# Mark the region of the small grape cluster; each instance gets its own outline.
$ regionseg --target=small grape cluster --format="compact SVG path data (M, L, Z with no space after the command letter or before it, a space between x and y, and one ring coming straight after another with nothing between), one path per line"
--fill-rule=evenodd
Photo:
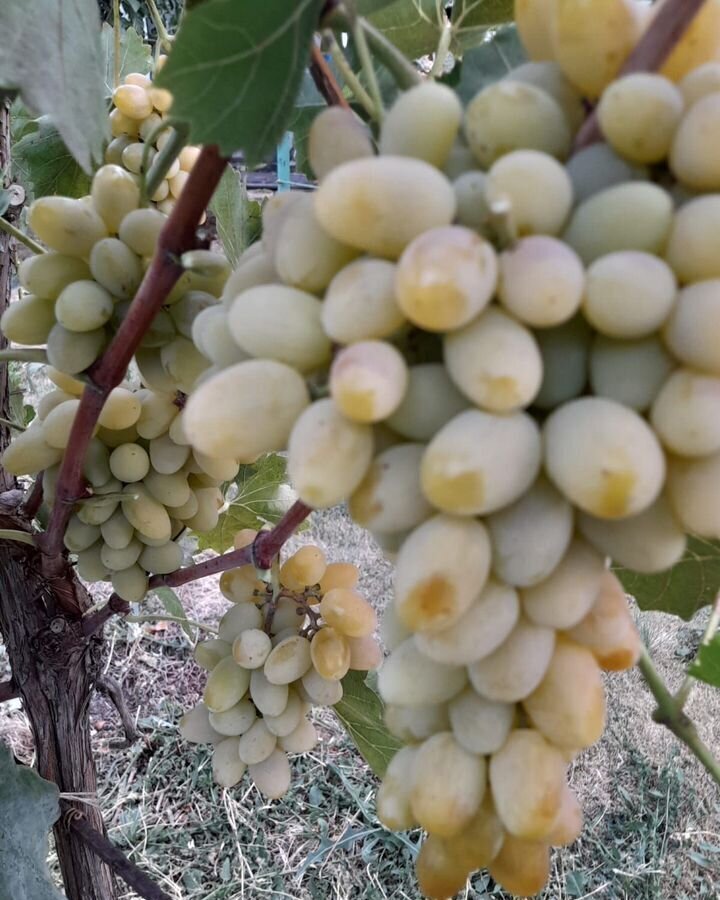
M87 494L79 501L68 524L64 538L66 548L77 556L77 571L87 582L110 581L115 592L128 602L141 602L147 591L149 574L166 575L180 568L184 555L178 539L186 527L202 533L216 526L223 498L218 486L235 478L239 467L234 460L211 458L191 449L183 433L181 411L185 398L183 394L162 394L146 388L136 389L123 385L112 391L101 413L98 428L87 449L83 465ZM13 441L3 456L3 466L14 474L34 474L43 470L44 500L51 508L55 501L55 487L85 384L51 368L47 374L58 386L40 399L36 418L25 432Z
M597 19L587 19L587 59L607 54L613 69L585 67L591 86L561 51L521 66L479 92L464 110L450 87L427 81L405 92L385 115L376 152L370 136L346 109L319 114L310 133L310 161L321 182L313 195L281 195L264 206L262 243L245 253L212 314L226 344L247 358L220 353L186 408L186 434L203 452L252 460L258 453L287 448L289 476L301 500L318 509L347 500L351 514L395 557L394 598L382 622L390 655L378 676L391 730L408 744L391 764L377 799L380 818L392 828L422 827L430 834L417 861L421 887L429 897L445 897L460 889L470 871L485 865L508 890L524 895L539 891L549 875L549 847L575 839L583 817L564 776L568 760L600 738L606 721L602 671L634 665L641 647L620 582L607 568L607 560L644 574L671 569L686 551L687 535L720 539L720 63L688 64L700 47L695 30L677 47L666 74L635 74L612 79L642 31L630 0L612 0L603 6L631 11L632 28L603 28L593 49ZM602 142L567 158L584 118L583 96L597 97ZM536 17L535 26L569 35L570 4L553 4L558 20ZM219 341L203 323L196 335L206 344ZM517 4L533 16L547 3Z
M157 152L163 149L170 136L168 116L172 103L172 95L166 90L154 86L151 76L140 73L129 73L113 93L113 108L109 117L110 130L113 137L105 152L105 162L122 167L135 176L146 175ZM169 168L164 179L149 198L163 214L169 215L182 191L200 152L200 147L186 146ZM162 68L166 58L163 54L156 62L156 72Z
M203 701L183 716L179 732L188 741L213 744L213 774L217 783L227 789L237 784L247 770L257 789L270 800L281 797L290 787L291 774L287 754L309 752L317 743L316 729L306 716L312 706L332 706L344 695L341 680L350 669L365 671L377 668L383 655L373 636L377 620L372 606L357 592L358 568L348 563L327 563L321 548L306 544L280 566L275 585L260 580L253 564L223 573L220 580L221 593L235 605L219 620L218 637L198 644L194 658L209 674ZM257 532L245 529L236 535L235 545L238 549L252 542Z

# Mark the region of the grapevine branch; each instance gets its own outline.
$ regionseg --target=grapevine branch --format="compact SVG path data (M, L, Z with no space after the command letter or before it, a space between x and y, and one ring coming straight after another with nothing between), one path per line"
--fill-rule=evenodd
M632 52L619 73L624 75L636 72L655 71L661 67L703 6L706 0L668 0L659 10L648 29ZM574 148L576 152L592 144L602 140L602 134L599 127L595 110L588 118L578 133Z
M318 90L329 105L336 105L349 109L350 105L340 89L324 56L317 44L313 43L311 51L310 73Z
M177 261L182 253L194 247L196 227L219 182L227 162L213 145L203 149L179 199L160 235L155 256L122 323L105 353L88 371L90 380L84 391L73 426L56 487L56 498L47 531L39 537L45 574L52 575L58 570L63 548L63 536L74 505L83 488L82 466L90 438L109 393L121 382L137 347L183 270Z
M65 814L69 829L71 830L124 881L141 897L147 900L171 900L171 898L138 867L132 862L110 841L89 823L83 814L74 808L69 808Z
M149 590L160 587L177 587L190 582L235 568L253 563L258 569L265 570L270 569L273 561L284 544L311 512L310 508L298 500L273 529L259 533L252 544L245 547L176 571L170 574L153 576L149 581ZM83 622L83 631L87 637L95 633L114 615L127 615L131 611L130 604L113 594L105 606L85 616Z
M43 472L40 472L36 477L32 486L23 500L21 510L26 517L31 520L35 517L42 503L43 497Z

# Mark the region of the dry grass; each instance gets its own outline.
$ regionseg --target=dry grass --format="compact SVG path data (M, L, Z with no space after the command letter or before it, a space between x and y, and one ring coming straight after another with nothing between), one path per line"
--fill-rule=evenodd
M238 789L223 792L212 783L207 749L183 745L175 731L177 716L198 698L205 677L192 663L188 641L176 627L155 631L151 627L116 623L111 629L107 669L122 680L145 739L122 751L111 748L119 734L115 713L103 697L95 698L91 712L100 778L99 797L112 839L159 881L170 896L179 900L277 900L414 900L419 897L412 872L419 835L388 833L375 819L372 796L377 783L329 711L318 716L322 741L314 753L294 759L294 786L283 801L268 804L246 782ZM697 762L649 718L653 702L637 671L608 678L610 720L604 739L573 766L571 777L586 810L586 827L580 841L554 856L552 881L542 900L709 900L720 896L720 794ZM390 589L390 570L368 538L339 513L316 515L312 529L297 540L313 539L326 546L332 559L350 559L363 565L363 588L379 606ZM662 614L642 614L641 629L659 668L673 686L681 679L682 666L697 648L706 612L687 625ZM706 742L720 754L720 692L698 685L688 708ZM184 590L183 597L189 617L212 620L224 606L213 584ZM20 710L0 710L0 739L11 741L18 755L27 757L31 744ZM463 898L505 898L483 873L474 878Z

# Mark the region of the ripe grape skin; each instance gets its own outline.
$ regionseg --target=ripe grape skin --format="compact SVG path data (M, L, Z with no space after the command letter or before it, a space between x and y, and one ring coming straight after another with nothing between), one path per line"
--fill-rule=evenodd
M472 688L467 688L449 703L449 713L454 737L462 747L470 752L485 755L495 753L501 748L510 732L515 716L515 707L510 704L503 704L485 700L475 693Z
M125 217L133 210L137 210L140 200L140 188L136 181L127 171L116 165L105 165L98 170L93 179L91 193L95 210L99 213L110 232L116 233Z
M441 170L444 166L459 131L462 116L462 108L456 93L448 86L429 80L400 93L383 120L379 142L379 154L401 156L422 159Z
M486 173L476 169L472 169L461 174L453 180L453 187L456 197L457 204L456 223L474 230L483 235L488 228L490 212L485 192L486 184Z
M699 100L708 95L720 91L720 63L713 61L695 67L679 82L678 87L683 97L687 110Z
M720 48L720 41L718 37L720 26L720 3L714 0L704 4L677 42L661 68L662 74L674 81L678 81L699 65L716 59Z
M126 300L132 299L142 279L143 272L139 258L120 240L116 238L104 238L94 244L90 253L90 267L93 277L115 297Z
M675 214L665 256L669 264L682 284L716 278L720 278L720 241L718 237L720 230L720 198L716 195L697 197L684 204Z
M353 112L340 107L328 107L315 116L309 132L308 155L311 167L320 182L333 168L352 159L373 156L374 150L367 130Z
M677 302L671 315L665 325L663 335L666 344L673 355L686 365L720 377L720 355L718 351L720 332L720 279L711 279L690 285L680 291Z
M46 196L37 200L31 205L28 216L28 223L40 240L54 250L66 255L76 257L87 257L96 243L107 236L107 228L98 213L90 206L79 200L58 196Z
M469 402L460 392L449 377L445 366L437 363L428 363L409 367L406 393L397 409L386 419L386 424L405 438L417 441L427 441L449 421L456 415L470 406Z
M552 657L556 636L554 629L536 625L521 617L507 639L493 652L468 666L468 674L471 684L479 695L491 701L512 703L522 700L534 690L543 678Z
M44 299L30 294L26 295L8 306L4 311L0 320L0 328L7 339L16 343L24 345L45 344L56 323L54 304L51 299Z
M703 538L720 539L720 452L708 457L701 457L696 459L675 457L668 462L667 494L674 513L684 530Z
M465 668L458 666L450 666L432 661L418 649L413 639L409 638L399 645L386 660L379 674L378 687L381 696L386 703L414 707L444 703L461 691L467 683L467 674Z
M650 414L650 420L661 441L670 452L683 456L706 456L720 451L720 379L687 369L678 369L668 378L655 399Z
M362 340L385 338L399 330L405 322L405 318L395 298L394 285L396 266L388 261L365 257L350 263L339 271L329 284L323 301L321 317L324 330L333 341L344 344Z
M597 334L591 349L589 363L590 384L594 394L616 401L639 412L644 412L650 407L665 381L675 367L676 362L657 336L634 340L617 340Z
M720 189L720 166L712 150L720 137L720 94L711 94L696 102L684 116L676 133L670 156L670 166L677 179L688 187L704 191L715 191Z
M29 257L20 264L18 274L21 285L29 293L42 298L53 299L57 297L67 285L79 280L89 279L91 275L88 265L84 260L50 251L42 254Z
M554 60L554 52L552 34L552 26L554 15L554 0L515 0L514 9L514 15L519 35L523 45L530 59L534 61Z
M95 361L104 348L107 338L106 332L103 328L85 332L70 332L58 323L51 330L47 338L47 353L49 362L57 369L67 374L74 375L81 373Z
M94 281L88 280L80 280L66 286L58 297L55 306L55 314L59 323L68 330L80 332L92 331L100 328L108 322L112 316L114 307L113 298L110 293Z
M581 95L565 76L557 63L549 58L545 60L538 60L525 63L510 70L505 77L507 80L518 81L532 84L547 92L558 102L564 113L573 132L577 131L585 120L586 114Z
M566 170L572 182L575 203L580 204L589 197L607 188L631 181L647 179L649 175L647 168L631 163L617 155L613 149L604 143L595 143L577 152L567 163Z
M398 350L386 341L361 341L343 349L335 356L330 371L330 394L340 412L352 421L363 423L377 422L384 419L397 409L406 390L408 377L405 360Z

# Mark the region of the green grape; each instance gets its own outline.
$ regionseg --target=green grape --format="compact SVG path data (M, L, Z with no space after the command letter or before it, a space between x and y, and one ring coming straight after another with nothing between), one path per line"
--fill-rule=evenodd
M212 294L202 291L189 291L170 308L170 315L177 330L183 337L190 339L192 335L192 328L195 318L203 311L209 307L217 307L219 301Z
M74 515L70 519L64 535L64 543L66 548L72 552L76 553L86 550L98 541L101 536L101 526L91 525L84 523Z
M660 493L665 475L665 460L657 438L644 420L635 412L613 401L596 397L586 397L566 404L554 412L546 421L544 427L544 464L548 475L565 496L584 511L601 518L615 519L634 515L651 505Z
M325 508L336 504L349 496L360 484L371 462L373 445L372 430L368 425L350 421L342 416L331 399L317 400L300 414L291 431L287 445L288 451L288 470L292 484L302 500L315 508Z
M88 266L84 260L54 252L48 252L26 258L19 266L18 275L21 285L27 292L41 298L52 299L56 298L66 286L76 281L90 278L91 274Z
M487 203L492 210L495 203L510 202L509 216L519 235L540 234L556 235L561 232L570 212L573 200L571 181L563 166L549 154L533 150L518 150L505 154L493 164L487 174L485 191Z
M48 414L62 402L73 399L71 395L59 389L55 389L44 395L39 400L36 409L36 416L39 421L44 421Z
M308 707L300 698L298 694L291 690L288 696L288 703L284 711L278 716L265 716L264 721L269 731L278 738L287 737L293 733L300 724Z
M215 730L224 735L238 737L248 731L257 720L256 708L250 699L242 699L233 706L223 712L210 712L209 717L210 723ZM218 648L220 653L214 660L212 667L209 671L213 670L222 659L229 658L229 653L225 653L222 648ZM199 647L212 642L203 642Z
M107 546L113 549L121 550L129 545L134 535L134 528L124 515L120 508L114 512L112 516L100 525L100 530L104 541Z
M218 524L219 512L222 502L222 496L218 489L214 488L195 489L194 493L198 503L198 511L191 517L185 520L187 526L197 532L205 532L210 531Z
M637 572L652 573L669 569L683 557L686 545L686 538L680 525L675 518L665 495L661 495L652 505L638 515L617 521L608 521L580 513L577 519L577 526L583 537L605 556L609 557L618 564Z
M137 531L151 539L163 542L169 540L171 533L170 519L165 507L158 503L140 483L127 484L122 492L129 496L122 501L122 509L124 514Z
M478 521L442 515L437 515L413 530L400 549L395 570L395 611L401 623L412 631L439 632L455 623L468 609L487 579L490 566L490 544L485 527Z
M524 708L531 722L546 739L555 745L573 748L587 748L596 742L601 736L605 726L606 705L601 670L593 655L588 649L562 638L557 642L551 663L541 682L532 694L523 701Z
M175 382L168 374L163 367L160 355L159 349L145 349L141 347L135 352L135 359L143 384L149 388L159 393L174 394L177 389Z
M695 459L677 457L670 459L668 466L667 493L673 512L684 531L702 537L714 539L720 538L720 519L718 502L720 504L720 454Z
M449 837L462 831L475 815L483 799L486 783L486 763L483 758L467 751L458 743L451 732L444 732L432 736L421 744L413 760L410 804L413 815L421 827L433 834Z
M315 705L322 706L329 706L334 705L342 699L343 691L341 681L325 678L312 667L301 679L301 685L308 701Z
M67 447L75 418L81 401L75 397L57 405L45 418L42 424L43 437L50 446L63 450Z
M582 540L576 538L570 545L565 555L554 570L543 580L520 591L524 614L535 624L564 631L576 625L588 614L599 591L605 568L605 558Z
M94 175L91 191L92 200L95 208L102 218L110 232L117 233L123 220L129 213L138 208L140 201L140 188L135 178L118 165L107 165L100 168ZM126 154L130 148L126 148L122 154L122 160L124 164Z
M674 309L665 326L663 335L665 342L673 355L686 365L716 375L720 375L720 360L717 353L717 337L720 332L720 279L711 279L688 286L681 291Z
M579 255L587 266L600 257L615 251L643 251L649 254L662 255L672 226L673 210L672 200L666 191L654 184L644 182L620 184L595 193L576 207L563 238Z
M443 703L437 705L417 706L409 707L389 704L384 707L384 720L389 732L405 743L413 744L423 740L439 732L450 730L449 708L447 704Z
M465 141L464 136L460 133L453 144L443 169L444 174L450 179L455 180L465 173L471 171L477 171L477 162L472 152Z
M504 744L511 730L515 716L515 707L511 704L491 702L477 695L472 688L466 688L463 692L452 700L449 705L449 713L453 735L458 744L471 753L486 755L497 752Z
M77 564L77 574L86 581L91 582L103 581L108 577L109 573L107 569L102 562L101 557L102 542L99 541L87 549L78 553Z
M183 550L175 541L170 541L158 547L145 546L139 558L140 565L148 572L161 575L172 573L181 567L183 559Z
M28 224L40 240L52 249L66 255L76 257L88 257L95 244L106 236L107 230L103 220L93 207L79 200L58 196L45 196L33 202L29 210Z
M528 62L510 70L505 77L508 80L529 83L543 90L553 97L562 109L573 132L577 131L583 123L586 117L586 113L581 94L568 80L557 63L553 61L551 51L546 59ZM533 4L542 9L543 1L538 4L537 0L533 0ZM549 15L543 24L547 27ZM548 0L551 4L555 0Z
M450 224L455 214L455 196L450 182L432 166L422 160L393 156L382 156L346 162L329 173L315 195L315 211L321 225L328 233L341 242L380 257L397 258L411 241L429 229Z
M287 705L289 693L288 684L273 684L269 682L262 668L254 670L244 670L250 679L250 694L257 709L264 716L280 716Z
M213 750L212 765L213 780L221 787L228 789L233 787L240 782L247 768L246 764L240 758L238 754L239 746L239 737L229 737L217 744Z
M406 389L408 376L405 360L395 347L385 341L361 341L343 349L335 357L331 366L329 383L331 396L340 412L353 422L369 423L381 421L398 408Z
M649 179L648 168L631 163L617 155L613 149L604 143L595 143L575 153L565 166L572 183L574 200L578 204L605 189L631 181Z
M326 232L318 221L315 210L315 201L313 195L304 196L288 209L278 229L273 260L274 267L283 282L292 287L312 293L323 291L338 272L358 255L357 250L337 240Z
M237 269L230 275L223 291L221 299L226 307L230 307L238 295L250 288L263 285L279 283L279 279L269 254L264 251L262 244L258 243L251 246L240 259ZM247 253L253 250L259 251L243 262ZM278 196L292 196L294 195L282 194Z
M521 700L532 692L542 680L551 659L555 643L555 630L530 623L526 618L520 618L512 632L496 650L468 666L468 676L473 687L481 696L493 701L512 703Z
M694 103L708 95L720 92L720 62L712 61L699 66L695 67L679 82L678 87L685 102L686 109L690 108Z
M111 517L119 507L118 501L114 499L103 499L102 495L105 491L106 487L108 491L119 492L122 487L120 483L113 480L109 484L101 489L96 489L96 496L84 502L77 514L80 519L87 524L101 525Z
M124 115L119 109L113 109L108 117L111 133L114 137L126 136L127 137L138 137L139 133L140 122L137 120Z
M238 753L243 762L250 764L257 764L268 758L276 747L277 739L275 735L270 732L264 719L257 719L249 729L241 735L238 745Z
M445 331L459 328L468 323L487 306L495 290L497 281L497 259L493 246L472 230L459 226L449 226L429 230L415 238L404 251L398 264L395 282L396 297L401 310L413 324L430 331Z
M149 448L150 460L154 469L159 473L167 475L177 472L186 464L190 455L190 448L185 445L180 445L174 442L168 433L164 433L150 441Z
M567 551L573 533L573 511L571 505L551 484L541 476L530 489L514 503L489 516L487 520L492 547L492 564L495 575L509 584L519 587L529 587L545 580L556 568Z
M244 697L250 685L250 672L237 665L231 655L222 659L211 671L207 681L203 699L211 713L225 712L230 709Z
M541 452L539 429L532 418L522 412L500 416L478 410L469 410L458 415L439 431L427 447L421 469L421 480L424 493L433 505L447 513L472 516L494 512L519 498L534 481L539 471Z
M130 541L127 546L121 549L115 549L104 543L101 549L101 560L108 570L112 572L120 570L125 570L130 567L134 567L140 556L143 546L140 541L135 539ZM128 574L128 578L133 577Z
M141 445L134 443L129 443L121 445L114 449L110 456L109 463L112 474L121 481L128 483L142 481L150 470L150 460L147 452Z
M636 72L619 78L608 86L603 93L597 108L598 121L606 141L622 156L634 162L647 164L660 162L668 155L674 135L683 114L683 98L681 92L666 78L660 75L642 72Z
M116 430L107 428L99 427L97 431L98 439L110 450L125 443L134 443L138 441L137 430L134 425L127 428Z
M658 330L671 312L677 296L677 284L673 273L667 263L648 253L628 250L608 254L597 259L588 267L583 309L584 315L597 330L608 337L631 339L646 337Z
M579 310L585 285L585 272L581 261L575 252L564 243L552 237L538 235L524 238L500 255L500 275L498 287L498 296L503 306L522 322L535 328L546 328L562 324L570 319Z
M131 142L130 137L126 134L120 134L111 140L106 149L104 156L104 162L109 165L115 165L120 166L122 163L122 154L124 150Z
M455 92L447 86L429 79L399 94L383 120L379 140L379 152L384 155L393 155L421 159L440 169L444 167L452 147L458 135L462 117L462 106Z
M0 318L0 329L8 341L23 345L32 345L43 344L47 342L55 324L55 314L53 301L28 294L8 306Z
M337 343L348 344L358 341L385 338L398 331L406 321L395 297L395 280L396 266L388 261L365 257L350 263L336 274L327 288L321 310L322 325L327 335Z
M232 652L236 662L247 669L256 669L263 666L272 649L272 643L270 637L262 629L252 628L244 631L236 638L232 646ZM290 731L295 730L293 725Z
M140 86L132 84L124 84L114 89L112 97L113 104L123 115L136 120L145 120L153 111L153 105L147 90Z
M273 259L278 240L278 234L282 223L291 208L302 199L301 192L291 192L278 192L263 204L262 211L262 242L259 246L269 260ZM245 260L245 255L240 259L241 265ZM252 246L246 254L253 250ZM239 274L239 270L234 274Z
M395 431L410 440L427 441L449 421L470 405L468 400L461 394L448 376L445 366L434 363L411 366L408 370L408 382L405 394L398 407L385 421Z
M192 519L199 511L199 502L195 493L191 490L190 495L187 502L181 506L172 508L173 517L184 522L187 520Z
M510 413L530 405L539 390L542 379L542 363L539 349L531 332L521 324L496 307L490 307L468 325L446 336L444 342L445 362L450 376L463 393L478 406L487 411L498 413Z
M514 7L514 16L519 36L530 59L535 61L554 60L554 53L552 35L552 27L555 11L555 0L515 0Z
M353 519L365 528L382 531L403 531L418 525L432 514L432 508L422 493L420 482L420 465L425 445L408 443L389 448L375 457L363 480L348 500L348 509Z
M598 334L593 343L590 355L590 383L594 394L614 400L639 412L643 412L649 408L676 364L659 339L655 336L634 341L614 340Z
M720 196L710 195L691 200L676 211L666 250L666 259L682 284L720 277L720 241L717 236L720 232Z
M404 830L414 828L418 825L411 808L411 796L414 766L419 748L412 746L400 747L391 759L376 795L376 810L378 818L386 828L394 830Z
M47 338L47 353L48 359L52 366L65 373L72 375L79 374L85 370L96 360L103 350L107 340L107 335L104 328L83 332L69 331L58 323L53 326Z
M142 142L134 142L125 147L122 153L122 164L129 172L139 176L143 171L143 160L146 145ZM156 152L151 147L147 152L148 159L147 166L151 165Z
M321 110L314 118L308 135L308 156L310 164L318 180L322 180L330 171L343 163L355 159L374 155L373 145L366 127L351 110L336 106Z
M141 410L141 402L134 392L126 388L118 387L111 391L103 407L98 420L100 426L113 430L122 430L135 425L139 418Z
M581 835L584 823L582 810L576 795L567 784L563 794L561 807L548 840L553 847L568 846L574 843Z
M465 667L439 663L424 655L416 645L414 639L410 638L399 645L386 660L379 674L378 688L383 699L386 703L413 707L444 703L461 691L467 683L467 673Z
M549 410L581 394L586 385L589 353L592 333L584 318L578 316L558 327L537 331L534 335L540 351L542 361L543 377L540 389L534 400L534 405L543 410Z
M287 756L283 749L277 748L265 759L259 763L253 764L248 767L248 772L255 786L265 798L272 800L281 798L290 788L291 777L290 767Z
M228 325L233 338L240 348L250 355L283 363L304 372L309 372L322 366L329 360L331 351L330 341L323 331L321 320L321 301L309 294L285 285L264 285L248 289L237 297L228 314ZM279 322L283 323L282 330L277 327Z
M160 351L160 356L163 367L178 389L186 393L190 393L199 377L209 367L209 362L194 345L189 339L179 337L162 347Z
M107 290L92 280L79 280L65 287L58 297L55 307L55 315L59 323L69 331L82 332L97 330L110 320L113 314L113 298Z
M145 487L156 500L166 506L171 508L182 507L190 499L190 488L186 476L180 472L172 474L161 474L151 470L144 478Z
M660 390L652 405L650 420L653 428L663 444L670 452L683 456L706 456L720 451L720 378L681 368L671 374ZM46 440L52 444L46 432Z
M109 465L109 460L110 452L103 442L97 438L92 438L89 442L83 463L83 476L89 481L92 486L97 487L101 486L111 479L111 473Z
M174 395L162 394L147 390L138 392L141 402L141 413L136 425L140 437L150 440L158 437L165 433L179 412L179 408L176 404Z
M178 198L185 186L189 177L189 173L182 171L178 171L173 174L168 176L168 182L170 194L173 198Z
M238 463L232 459L221 459L208 456L197 450L193 452L193 459L202 472L208 475L219 484L234 480L238 472Z
M117 238L104 238L95 243L90 254L90 268L94 279L115 297L126 300L131 300L137 291L143 276L142 266L139 257L125 244Z
M192 743L208 743L217 744L222 740L223 736L213 729L209 721L209 712L202 701L181 717L178 726L179 733L183 739Z
M212 306L199 313L194 320L192 326L192 340L201 353L219 367L225 368L251 357L237 345L228 328L228 312L224 306Z
M153 255L161 231L167 219L163 214L151 208L133 209L125 215L119 225L118 236L133 252L142 257L149 257Z
M457 210L455 219L456 223L484 234L489 230L490 208L487 201L486 190L486 174L479 170L474 169L464 172L454 179L453 186L456 198Z
M218 635L222 639L231 644L245 630L262 628L262 615L259 609L252 602L237 602L231 609L226 612L220 621Z
M482 168L489 168L500 157L515 150L538 150L560 159L567 158L571 143L571 131L563 110L550 94L533 84L503 80L483 88L470 102L465 112L464 130L468 142Z
M280 642L271 651L264 664L263 669L266 678L272 684L290 684L303 676L311 666L311 648L310 641L306 638L295 635Z
M507 638L517 623L520 612L520 603L518 595L514 589L491 578L460 618L447 628L440 631L416 633L415 638L418 649L429 658L448 665L468 665L494 652Z

